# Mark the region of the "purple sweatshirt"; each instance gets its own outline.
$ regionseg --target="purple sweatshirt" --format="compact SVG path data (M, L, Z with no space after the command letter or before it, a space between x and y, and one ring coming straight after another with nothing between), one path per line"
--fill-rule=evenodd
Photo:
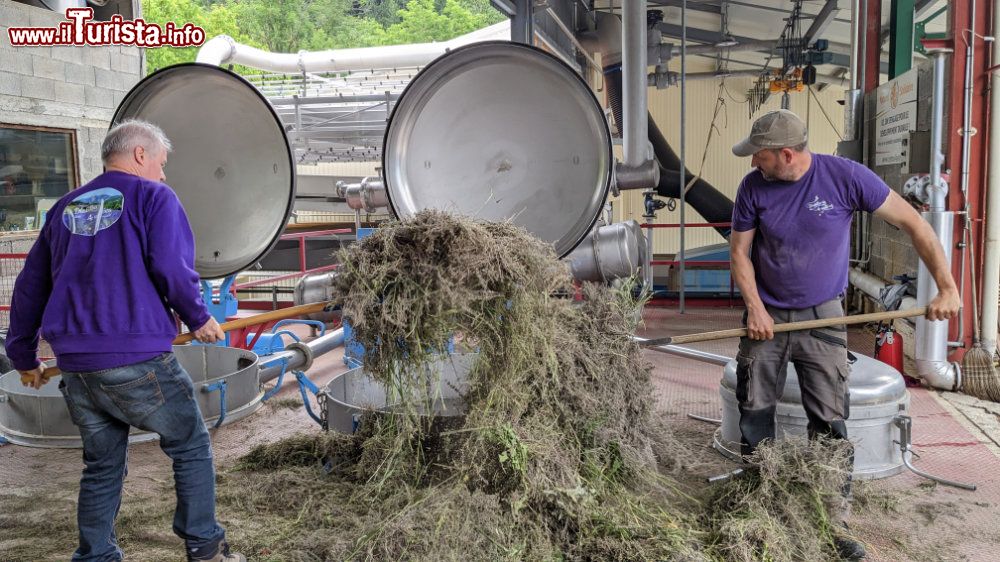
M889 187L872 171L860 164L840 157L812 153L812 165L802 178L794 182L765 180L757 169L745 176L737 192L732 221L733 230L740 233L756 228L751 253L759 295L764 303L781 309L800 309L814 306L840 296L847 288L850 251L850 227L854 211L874 212L885 202L890 192Z
M38 366L39 329L51 346L61 369L68 372L91 372L138 363L170 350L177 331L171 308L191 330L199 328L211 318L199 291L199 276L194 270L194 237L178 197L167 185L122 172L110 171L64 196L53 206L14 286L6 351L16 370L28 370Z

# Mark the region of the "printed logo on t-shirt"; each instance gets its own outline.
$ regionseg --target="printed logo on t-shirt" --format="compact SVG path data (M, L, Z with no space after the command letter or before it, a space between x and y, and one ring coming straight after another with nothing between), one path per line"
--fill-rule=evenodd
M825 212L830 211L834 209L833 205L825 201L820 199L817 195L813 200L806 205L809 210L814 212L818 214L819 216L823 216Z
M113 188L105 187L85 193L75 198L65 209L62 215L63 224L74 234L89 236L94 236L100 231L111 227L120 217L123 211L124 198L121 192Z

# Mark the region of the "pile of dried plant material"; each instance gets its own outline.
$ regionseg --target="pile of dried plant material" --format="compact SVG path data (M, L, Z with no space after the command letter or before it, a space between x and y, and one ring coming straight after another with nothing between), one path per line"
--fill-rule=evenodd
M566 268L547 245L512 224L479 222L428 210L408 220L389 224L342 253L335 291L357 339L365 348L364 369L387 388L389 408L365 414L355 435L307 435L254 449L237 470L223 475L219 493L224 514L252 513L233 542L263 560L681 560L822 559L830 555L829 505L844 480L844 469L818 460L819 449L809 445L763 448L757 459L760 469L700 492L680 488L667 466L676 470L679 441L662 438L667 426L654 420L650 370L633 338L641 306L631 282L616 290L587 284L579 297ZM473 353L466 383L462 384L463 415L428 415L455 406L441 403L441 363Z
M846 508L843 492L848 472L849 449L846 443L824 439L809 441L803 438L790 438L756 449L751 461L752 465L743 475L720 487L707 499L704 511L713 551L725 560L754 561L761 560L784 561L819 560L838 560L833 541L835 535L846 532L838 518Z

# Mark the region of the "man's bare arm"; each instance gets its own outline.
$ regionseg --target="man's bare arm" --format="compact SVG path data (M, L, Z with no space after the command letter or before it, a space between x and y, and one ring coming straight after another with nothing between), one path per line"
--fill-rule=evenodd
M890 191L889 197L873 214L901 229L908 234L912 241L915 249L933 277L938 287L939 293L928 305L927 318L931 320L944 320L955 317L962 305L958 290L942 247L929 223L922 218L913 208L894 191Z
M747 307L747 326L750 339L763 340L773 338L773 329L774 323L766 309L759 295L756 283L754 266L750 260L749 254L754 237L755 229L742 232L733 231L730 236L731 258L731 270L734 280L742 295Z

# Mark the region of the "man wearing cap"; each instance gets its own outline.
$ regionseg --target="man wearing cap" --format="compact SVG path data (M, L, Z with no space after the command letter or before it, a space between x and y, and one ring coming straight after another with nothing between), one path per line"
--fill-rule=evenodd
M793 362L799 379L810 437L825 436L846 440L849 409L848 379L849 369L845 327L774 334L774 324L843 316L842 299L847 286L850 251L850 227L854 211L867 211L905 231L939 287L939 293L928 306L927 319L945 320L957 315L961 301L942 248L929 224L907 203L868 168L851 160L808 151L806 126L798 116L784 109L767 113L754 122L750 135L732 148L736 157L752 156L753 170L741 181L734 205L731 240L731 270L746 304L745 322L749 336L741 339L737 363L737 398L739 402L742 453L748 456L761 441L775 438L775 407L784 387L787 364ZM860 559L866 554L863 545L842 536L837 542L838 551L844 559Z

